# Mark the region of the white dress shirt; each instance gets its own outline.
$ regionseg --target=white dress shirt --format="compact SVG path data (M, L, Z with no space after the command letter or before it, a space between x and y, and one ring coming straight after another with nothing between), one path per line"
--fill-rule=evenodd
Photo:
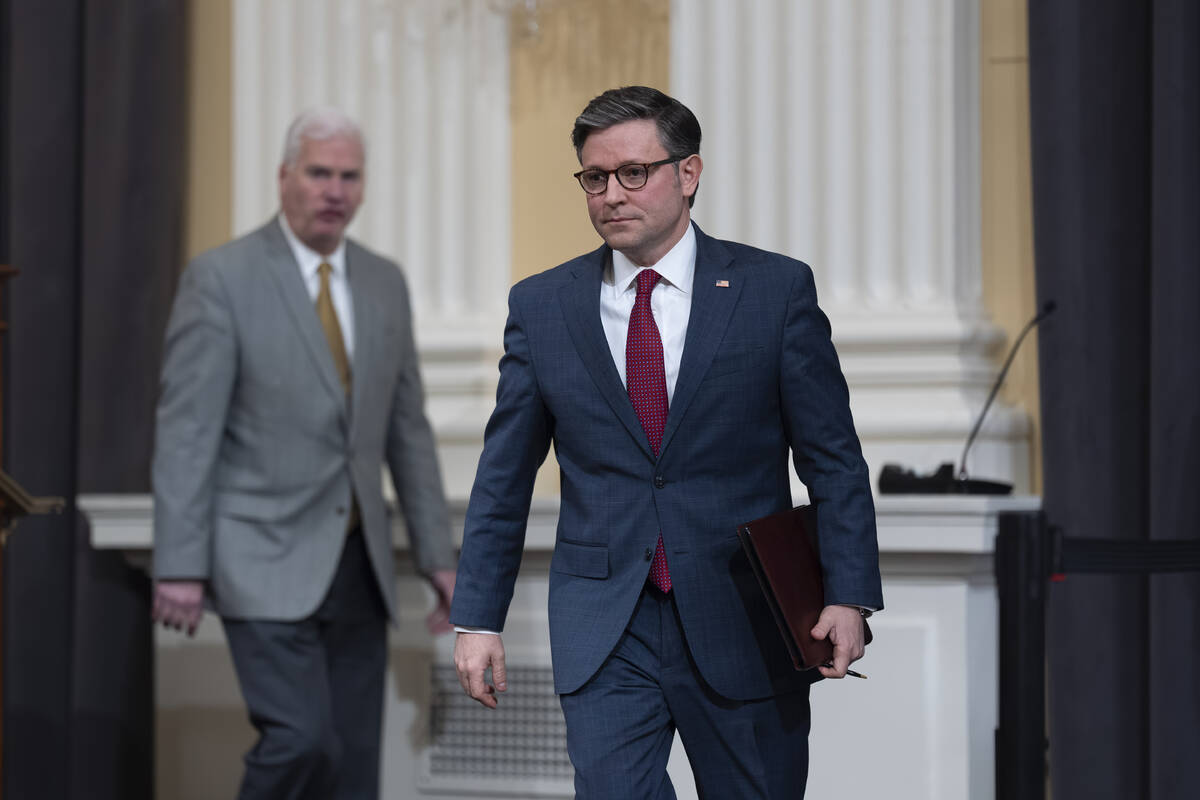
M348 282L344 238L339 243L336 249L329 256L323 256L305 245L291 230L284 214L280 213L277 218L299 269L310 297L315 305L320 289L319 265L325 261L331 265L330 284L331 298L340 326L348 358L352 361L354 350L354 326L353 305Z
M651 309L662 341L665 373L669 402L673 399L690 315L696 254L696 240L693 227L689 225L684 235L668 253L654 265L645 268L634 264L622 253L613 250L611 269L606 270L601 286L600 301L601 319L613 359L622 381L626 384L626 344L630 317L637 294L636 277L644 269L653 269L662 276L651 294Z

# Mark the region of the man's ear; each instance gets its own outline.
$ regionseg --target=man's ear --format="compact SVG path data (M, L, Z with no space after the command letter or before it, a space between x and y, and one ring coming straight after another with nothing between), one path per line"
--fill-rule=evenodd
M703 167L702 158L697 154L693 154L679 162L679 170L681 186L685 197L691 197L696 192Z

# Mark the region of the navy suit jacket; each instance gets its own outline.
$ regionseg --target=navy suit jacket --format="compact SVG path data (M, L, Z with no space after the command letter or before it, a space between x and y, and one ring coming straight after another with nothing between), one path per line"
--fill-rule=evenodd
M549 624L556 692L571 693L595 673L621 637L647 578L651 554L661 531L685 636L702 677L720 694L740 701L795 690L819 675L794 671L735 534L738 524L790 507L788 453L817 506L827 603L882 607L873 500L827 319L818 307L811 269L798 260L706 236L698 229L692 304L680 369L658 459L653 456L611 355L600 319L601 280L611 251L605 246L517 284L511 291L497 396L469 504L451 618L455 624L502 630L519 568L535 474L553 442L561 474L561 505L549 582Z

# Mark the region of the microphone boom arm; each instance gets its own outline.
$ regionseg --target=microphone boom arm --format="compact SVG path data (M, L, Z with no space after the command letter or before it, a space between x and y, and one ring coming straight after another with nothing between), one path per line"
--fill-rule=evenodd
M1056 309L1056 302L1049 299L1043 306L1039 313L1032 318L1024 327L1014 343L992 387L989 395L969 435L963 450L957 477L961 480L965 480L968 476L966 465L967 455L980 429L988 411L1004 381L1008 371L1023 340L1033 328Z

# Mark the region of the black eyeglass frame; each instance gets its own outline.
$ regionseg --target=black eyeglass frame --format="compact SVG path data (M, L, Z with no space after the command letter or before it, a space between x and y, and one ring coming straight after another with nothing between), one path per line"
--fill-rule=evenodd
M596 168L591 168L578 171L572 175L587 194L594 196L601 195L607 191L608 180L615 175L619 184L628 191L637 191L644 188L650 177L650 168L679 162L691 156L674 156L654 162L646 163L628 163L611 170L604 170ZM636 187L627 186L620 176L620 169L639 166L646 170L646 182ZM582 177L585 173L603 173L605 177L604 186L598 191L589 191L583 182Z

